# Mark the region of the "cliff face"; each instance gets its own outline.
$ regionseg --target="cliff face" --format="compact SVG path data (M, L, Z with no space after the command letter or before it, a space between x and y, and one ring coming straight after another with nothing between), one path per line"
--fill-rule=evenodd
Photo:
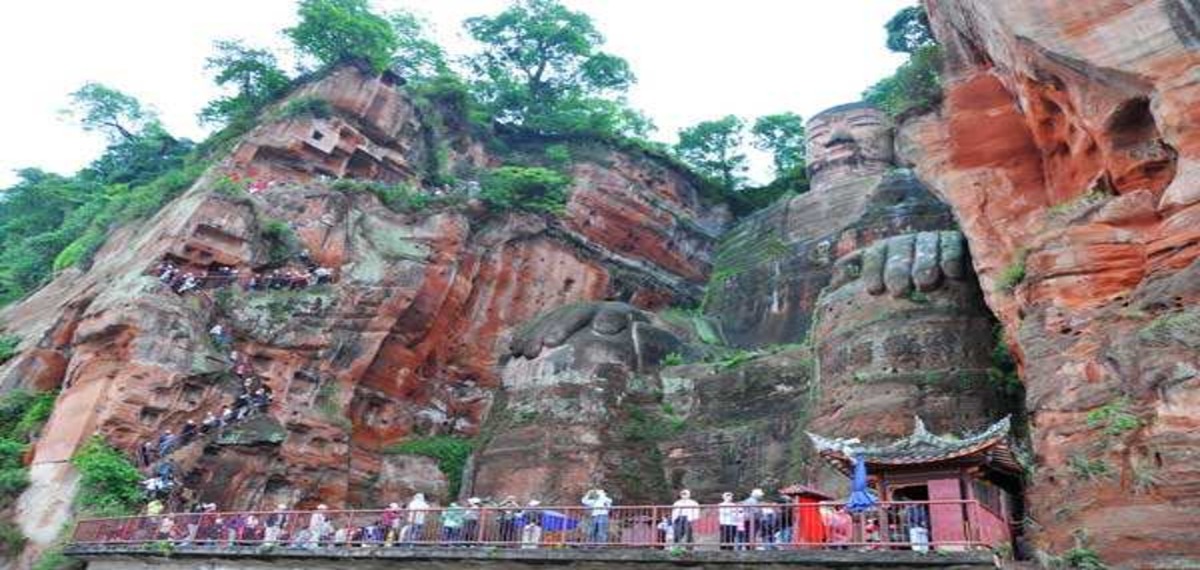
M930 0L927 4L935 31L946 51L945 102L938 113L911 119L902 127L897 148L952 208L966 236L989 305L1000 317L1021 360L1037 468L1027 497L1039 547L1060 552L1084 533L1106 560L1142 567L1161 567L1198 553L1200 462L1196 460L1199 375L1196 278L1200 273L1200 106L1198 11L1194 3L1166 0L1073 3L1033 0L1006 2Z
M580 154L569 168L573 190L562 216L491 211L465 190L424 184L433 156L442 161L441 167L467 180L502 162L482 144L387 81L346 67L291 96L325 99L333 110L326 118L276 111L238 144L228 160L207 172L188 192L145 223L114 234L86 271L72 270L0 316L10 332L25 338L20 356L0 370L4 385L64 389L32 461L57 475L35 476L34 490L52 485L81 441L97 431L132 455L139 444L232 404L242 382L233 373L239 362L275 394L267 414L172 453L187 485L223 507L257 507L279 502L375 505L378 498L421 490L445 497L446 479L430 458L382 453L390 444L427 435L475 436L500 381L498 361L515 326L549 308L587 300L620 299L645 307L697 300L709 266L714 237L726 221L724 210L705 205L687 176L647 155L601 148ZM296 290L251 291L223 284L179 295L157 280L156 267L164 258L197 275L217 265L238 270L243 282L253 273L310 263L333 269L333 283ZM445 199L420 211L390 210L368 191L334 187L332 179L341 177L408 184L420 193ZM220 323L233 339L219 347L208 330ZM28 505L23 522L46 517L45 505Z

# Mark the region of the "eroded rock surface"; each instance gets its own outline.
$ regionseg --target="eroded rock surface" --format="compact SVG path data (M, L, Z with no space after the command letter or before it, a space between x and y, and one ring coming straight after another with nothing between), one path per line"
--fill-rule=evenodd
M1089 2L1085 9L1074 3L1024 0L1007 2L933 0L927 3L936 34L947 51L946 97L940 112L907 121L897 147L939 195L951 204L966 236L989 305L999 314L1021 358L1037 468L1028 497L1039 549L1062 553L1083 534L1106 561L1133 567L1162 567L1195 562L1200 546L1200 468L1196 397L1198 357L1193 314L1196 258L1200 250L1200 146L1199 13L1194 3L1166 0Z
M664 500L660 461L651 432L662 427L654 424L658 415L658 383L653 373L666 355L679 349L680 340L650 314L626 304L609 302L568 305L537 318L514 337L502 374L503 385L485 431L485 445L476 456L472 490L475 495L501 497L509 494L572 505L590 488L602 487L625 504Z

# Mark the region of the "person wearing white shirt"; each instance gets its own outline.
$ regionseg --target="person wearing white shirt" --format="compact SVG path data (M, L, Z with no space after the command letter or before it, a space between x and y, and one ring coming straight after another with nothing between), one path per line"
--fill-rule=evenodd
M405 541L411 543L421 542L424 538L424 526L427 515L427 510L431 507L426 501L423 493L416 493L407 505L408 514L409 530L408 534L405 538Z
M693 523L700 518L699 504L691 498L689 489L680 490L679 498L673 505L671 516L674 528L674 540L676 544L686 540L687 544L693 543Z
M611 498L601 489L592 489L587 492L581 501L583 505L590 507L591 524L589 528L588 542L592 544L604 543L608 542L608 526L609 510L613 503Z
M718 513L720 532L720 550L733 550L736 543L740 542L738 534L742 526L744 517L742 507L734 501L734 494L726 491L722 496L722 501L719 505Z

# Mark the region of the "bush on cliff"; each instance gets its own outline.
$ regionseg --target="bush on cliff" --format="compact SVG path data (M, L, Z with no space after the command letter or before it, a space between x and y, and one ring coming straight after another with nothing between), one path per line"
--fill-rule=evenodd
M29 483L28 471L24 468L23 459L28 447L24 442L6 437L0 437L0 506L6 506L16 499Z
M474 448L473 442L467 439L450 436L429 436L400 443L388 449L388 453L418 455L432 458L437 460L439 470L447 476L449 486L448 495L452 497L458 496L466 463Z
M277 219L266 219L260 221L259 233L262 240L267 246L268 263L276 265L284 263L300 250L300 242L291 226L285 221Z
M121 453L109 445L99 436L93 436L84 446L77 451L71 461L80 474L80 491L77 496L77 501L82 508L93 514L103 516L117 516L135 513L143 499L143 495L139 486L142 476L135 466Z
M480 197L492 207L503 210L517 209L535 212L558 214L564 212L571 180L566 176L547 168L506 166L492 170L483 177Z
M17 348L21 339L14 335L0 335L0 364L3 364L15 356L18 352Z

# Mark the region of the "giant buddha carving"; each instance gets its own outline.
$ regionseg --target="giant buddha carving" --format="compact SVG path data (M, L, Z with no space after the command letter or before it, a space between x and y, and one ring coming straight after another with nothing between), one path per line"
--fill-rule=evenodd
M871 175L882 173L894 167L893 132L891 120L882 112L864 103L853 103L832 108L812 117L808 123L806 133L806 152L811 191L818 192L840 183Z
M724 278L711 283L706 310L721 318L727 336L735 345L750 346L797 342L807 335L818 296L831 280L834 261L879 240L904 233L950 229L955 225L947 207L932 196L911 172L895 163L893 148L894 127L888 115L862 102L834 107L809 119L806 142L811 191L781 200L740 224L725 241L713 273Z

